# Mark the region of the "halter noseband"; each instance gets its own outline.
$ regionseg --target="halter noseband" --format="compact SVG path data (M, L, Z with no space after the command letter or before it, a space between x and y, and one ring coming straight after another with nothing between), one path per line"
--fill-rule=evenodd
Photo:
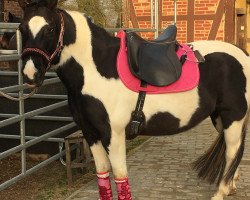
M61 28L59 37L58 41L57 46L54 52L50 55L43 50L42 50L38 48L30 48L28 47L23 49L22 56L22 58L28 55L28 54L35 53L39 55L45 59L48 63L46 68L46 72L51 66L51 64L56 55L62 51L63 45L63 38L65 30L65 25L63 15L61 11L57 13L60 17L61 24Z

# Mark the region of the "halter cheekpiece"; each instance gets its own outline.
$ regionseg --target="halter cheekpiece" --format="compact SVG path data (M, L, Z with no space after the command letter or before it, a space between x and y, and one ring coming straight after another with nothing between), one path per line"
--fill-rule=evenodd
M58 11L58 15L60 16L61 26L60 34L59 37L58 41L57 46L53 53L50 55L46 52L45 51L38 48L34 48L30 47L24 48L22 54L22 58L32 53L38 54L39 55L45 59L48 63L46 68L46 72L51 66L51 64L53 60L56 56L57 55L62 51L63 47L63 38L65 30L65 25L63 15L61 11Z

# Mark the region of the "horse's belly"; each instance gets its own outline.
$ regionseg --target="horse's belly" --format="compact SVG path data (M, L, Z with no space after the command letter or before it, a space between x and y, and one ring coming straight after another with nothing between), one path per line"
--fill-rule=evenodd
M148 122L153 119L160 113L164 114L166 116L162 117L157 117L161 123L176 124L176 121L178 121L179 127L183 127L187 125L199 106L199 98L198 89L197 87L192 90L184 92L160 95L148 95L146 98L144 109L146 120ZM169 119L170 123L168 121Z

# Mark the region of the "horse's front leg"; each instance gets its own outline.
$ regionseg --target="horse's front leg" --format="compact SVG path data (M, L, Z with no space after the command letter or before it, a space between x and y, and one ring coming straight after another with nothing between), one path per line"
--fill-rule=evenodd
M103 146L101 142L99 141L91 146L90 148L92 152L94 159L96 167L98 182L99 194L100 200L112 200L112 192L109 174L110 168L110 164L107 153Z
M128 176L126 162L126 147L125 134L124 132L120 133L112 132L111 141L109 148L109 157L111 164L117 191L118 195L118 200L132 200L129 182L128 181Z

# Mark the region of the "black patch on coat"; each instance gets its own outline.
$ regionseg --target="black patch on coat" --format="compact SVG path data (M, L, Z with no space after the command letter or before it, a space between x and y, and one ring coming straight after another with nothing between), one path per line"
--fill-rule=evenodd
M247 102L245 97L246 87L246 78L244 74L242 65L233 57L225 53L216 52L205 56L206 62L199 65L200 73L200 81L198 87L199 101L199 105L187 126L183 127L179 127L179 119L169 113L156 113L148 122L140 134L151 135L169 135L182 132L194 127L209 116L216 117L220 116L222 120L223 128L226 129L235 121L241 120L245 115L247 111Z
M141 133L144 135L156 136L169 135L175 134L179 132L178 129L179 129L180 121L180 120L169 113L165 112L159 112L151 117L148 121L146 125L142 130Z
M223 128L226 129L235 121L241 120L245 115L248 109L247 102L245 97L246 89L246 78L243 72L243 66L233 57L225 53L214 53L206 56L206 62L200 65L201 79L201 83L199 86L199 94L201 97L200 108L207 109L207 102L210 101L211 109L211 115L215 112L220 116L222 120ZM205 88L209 92L209 96L201 98L204 93ZM196 115L200 115L201 111L199 111ZM191 119L194 120L195 116ZM214 106L214 109L211 108ZM210 98L209 100L206 98Z
M92 49L93 57L94 61L97 67L97 69L101 76L102 76L108 79L113 78L117 79L119 78L116 66L117 55L120 47L120 39L113 37L102 28L92 23L90 18L87 18L87 20L89 27L91 31L92 39L92 43L93 51Z
M95 98L91 96L87 95L82 95L81 91L84 83L83 68L72 58L67 61L64 65L57 69L57 73L62 82L65 86L68 92L68 101L70 110L72 114L74 120L79 127L82 131L89 145L91 146L99 141L101 141L107 152L109 144L110 146L111 130L108 114L102 102Z

